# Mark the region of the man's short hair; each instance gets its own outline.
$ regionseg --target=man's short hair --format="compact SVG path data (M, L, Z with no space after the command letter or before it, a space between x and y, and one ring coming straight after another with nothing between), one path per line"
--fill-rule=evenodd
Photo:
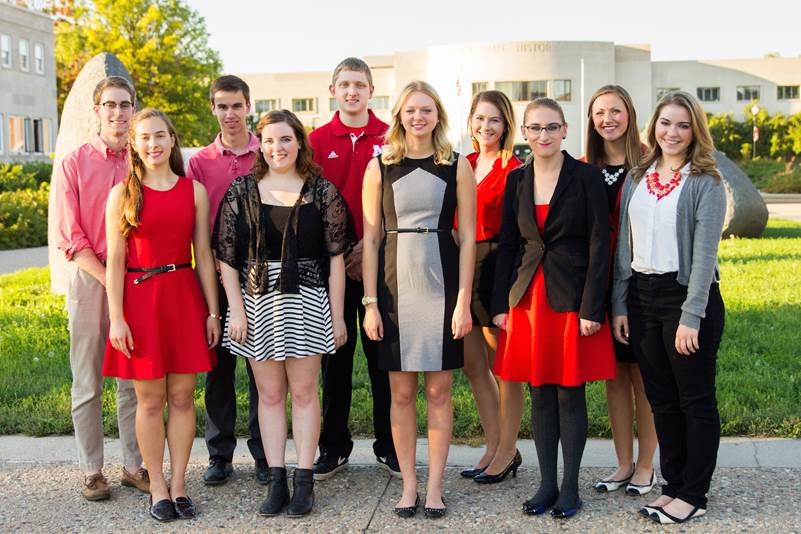
M214 94L219 91L232 92L237 92L241 91L247 103L250 104L250 91L249 87L245 81L238 77L233 75L225 75L216 79L211 86L209 95L211 104L214 105Z
M126 78L119 76L109 76L100 81L96 86L93 92L93 103L99 106L103 91L108 88L118 88L126 90L130 94L132 104L136 104L136 95L135 90L131 82Z
M352 71L364 73L370 86L373 87L373 81L370 68L364 60L354 57L348 57L340 62L335 69L332 76L332 85L336 85L336 81L339 75L343 71Z

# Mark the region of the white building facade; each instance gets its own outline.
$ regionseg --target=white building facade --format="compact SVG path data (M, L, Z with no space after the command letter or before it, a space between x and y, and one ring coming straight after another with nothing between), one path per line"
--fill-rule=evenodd
M379 117L388 122L395 97L410 80L421 79L430 82L439 93L449 115L451 138L463 152L471 151L467 138L467 116L472 95L480 90L495 89L503 91L513 102L519 125L526 104L538 96L550 96L561 103L568 123L568 136L563 146L574 155L582 154L587 100L598 87L612 83L624 86L633 98L642 131L656 102L666 91L680 89L698 96L709 113L731 112L741 121L744 108L755 102L772 114L778 112L789 114L801 112L801 58L781 58L652 62L649 45L619 45L609 42L528 41L520 42L435 46L423 50L398 52L388 56L370 56L363 58L371 67L375 88L371 106ZM331 72L306 72L302 73L239 74L250 86L254 112L258 114L274 109L285 108L296 112L305 125L314 128L330 120L337 106L328 91ZM523 142L518 130L517 142Z

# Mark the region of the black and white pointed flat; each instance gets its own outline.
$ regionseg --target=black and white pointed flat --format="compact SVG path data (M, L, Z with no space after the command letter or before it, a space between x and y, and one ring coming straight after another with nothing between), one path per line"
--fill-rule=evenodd
M614 480L610 479L600 480L593 486L595 490L603 493L607 492L611 492L615 491L628 484L633 476L635 470L635 466L633 463L631 473L627 478L619 480Z
M646 494L650 492L656 484L657 480L656 474L654 469L649 483L645 484L634 484L630 482L627 485L625 491L627 495L636 496L641 496Z
M664 511L663 507L653 507L649 518L660 524L677 524L684 523L692 519L705 515L706 509L695 507L692 510L685 518L678 518Z

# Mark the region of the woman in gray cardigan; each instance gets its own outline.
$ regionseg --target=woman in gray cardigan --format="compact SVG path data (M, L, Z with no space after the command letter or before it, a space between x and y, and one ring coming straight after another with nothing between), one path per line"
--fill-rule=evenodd
M652 407L660 449L661 472L666 481L661 496L639 511L659 523L681 523L706 513L707 494L715 465L720 436L720 425L715 394L716 356L724 327L724 307L718 286L717 251L726 210L725 189L713 155L714 148L703 109L693 95L678 91L667 94L658 104L648 127L648 144L652 147L642 164L632 170L625 183L621 201L620 227L615 265L612 302L614 335L623 343L630 343L639 363L648 399Z

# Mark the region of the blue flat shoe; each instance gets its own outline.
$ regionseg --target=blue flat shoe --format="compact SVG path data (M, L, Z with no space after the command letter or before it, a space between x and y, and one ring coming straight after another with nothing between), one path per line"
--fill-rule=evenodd
M582 502L580 498L575 508L565 509L552 508L551 513L552 517L560 519L564 519L569 518L575 516L582 507Z

